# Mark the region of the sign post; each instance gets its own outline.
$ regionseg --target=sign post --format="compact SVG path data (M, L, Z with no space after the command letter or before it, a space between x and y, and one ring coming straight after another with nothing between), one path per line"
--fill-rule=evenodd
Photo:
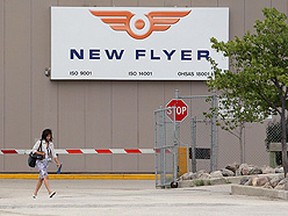
M177 122L182 122L188 115L188 106L183 100L179 99L172 99L166 104L166 108L170 108L175 107L175 108L176 109L170 109L166 111L166 113L167 117L174 121L174 117L175 116L175 120ZM175 115L174 116L174 110L175 110L175 114Z

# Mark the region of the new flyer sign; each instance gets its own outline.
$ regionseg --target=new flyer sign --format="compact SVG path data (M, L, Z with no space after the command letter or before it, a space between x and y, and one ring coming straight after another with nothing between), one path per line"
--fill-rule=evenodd
M217 53L211 47L210 38L214 37L221 41L228 41L229 8L145 8L91 7L51 7L51 80L58 80L207 80L212 74L211 67L208 61L209 56L217 61L220 67L228 69L228 59Z

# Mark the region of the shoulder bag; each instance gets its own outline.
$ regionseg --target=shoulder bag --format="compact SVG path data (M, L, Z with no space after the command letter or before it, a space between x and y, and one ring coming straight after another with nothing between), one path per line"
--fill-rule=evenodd
M36 160L41 160L45 157L44 156L39 154L30 152L28 159L28 165L31 167L35 167L36 165ZM42 151L42 141L41 139L40 144L37 150L38 151L40 151L40 148Z

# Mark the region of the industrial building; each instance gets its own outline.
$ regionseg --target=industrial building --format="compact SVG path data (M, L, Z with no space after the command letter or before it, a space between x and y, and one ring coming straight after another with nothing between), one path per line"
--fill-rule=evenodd
M171 76L167 78L161 75L153 80L110 75L106 77L97 76L92 79L84 78L75 79L55 74L56 70L60 71L64 64L57 49L70 39L69 34L60 36L62 26L57 26L59 15L56 20L52 8L86 8L97 12L97 8L109 11L118 10L147 9L165 11L185 11L202 8L211 9L224 8L228 10L229 38L240 37L247 31L253 31L253 25L257 19L263 19L262 9L266 7L274 7L287 14L288 10L288 0L121 0L0 0L0 159L0 172L31 172L27 165L27 155L12 150L29 150L40 136L43 128L52 128L56 149L60 149L59 156L65 166L65 172L124 173L154 173L154 119L153 112L161 106L165 106L175 95L175 89L179 89L180 95L209 95L205 80L197 79L183 79ZM104 49L109 48L109 42L121 45L123 50L135 42L121 44L121 39L130 37L129 32L117 32L120 41L112 41L110 37L113 32L109 25L100 21L103 17L95 12L96 16L90 15L110 33L97 39L107 43L102 51L96 47L71 47L70 54L67 52L68 63L74 61L83 62L86 57L96 61L111 57L111 52ZM269 164L269 157L264 143L266 124L251 124L245 128L245 162L261 166ZM229 163L240 162L238 141L228 133L218 129L218 167L222 167ZM174 57L174 50L168 49L161 54L153 51L154 46L161 44L161 39L154 43L148 41L156 35L155 31L144 39L137 52L137 60L148 57L156 60L150 66L155 72L158 66L153 68L155 62L159 62L161 57L168 59ZM175 56L180 55L183 60L195 58L197 53L200 59L205 57L208 51L199 46L200 52L188 50L187 44L182 44L184 51L175 51ZM126 63L125 65L113 64L108 72L117 72L130 65ZM173 33L174 25L169 30L172 44L183 43ZM167 67L164 72L176 66L167 62L159 67ZM79 22L79 28L93 28L85 22ZM144 42L152 47L147 52L143 50ZM82 37L85 32L77 31L73 37ZM180 18L179 25L185 22L185 18ZM120 58L121 50L114 54ZM134 66L142 65L138 62L130 64ZM65 26L65 21L63 27L69 29L74 26ZM204 29L206 24L197 23ZM197 106L198 112L202 111L202 107ZM84 75L84 71L76 71ZM64 154L65 148L70 150ZM90 152L95 148L99 151ZM70 19L75 19L73 13ZM100 70L104 71L105 64ZM133 76L133 69L129 75ZM167 45L167 40L162 42ZM147 66L147 61L142 64Z

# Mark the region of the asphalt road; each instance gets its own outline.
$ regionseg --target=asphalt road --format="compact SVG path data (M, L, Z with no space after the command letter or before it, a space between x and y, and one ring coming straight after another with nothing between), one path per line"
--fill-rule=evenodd
M44 184L38 195L37 201L32 199L32 194L36 184L36 180L0 179L0 215L11 216L43 215L48 216L78 216L82 215L87 216L108 216L129 215L150 216L159 215L172 216L177 215L210 216L251 216L279 216L287 215L288 209L288 202L281 200L274 200L258 197L254 197L230 195L231 185L206 186L191 188L163 189L155 189L154 185L154 181L148 180L143 181L141 180L50 180L51 187L57 191L56 197L49 199Z

